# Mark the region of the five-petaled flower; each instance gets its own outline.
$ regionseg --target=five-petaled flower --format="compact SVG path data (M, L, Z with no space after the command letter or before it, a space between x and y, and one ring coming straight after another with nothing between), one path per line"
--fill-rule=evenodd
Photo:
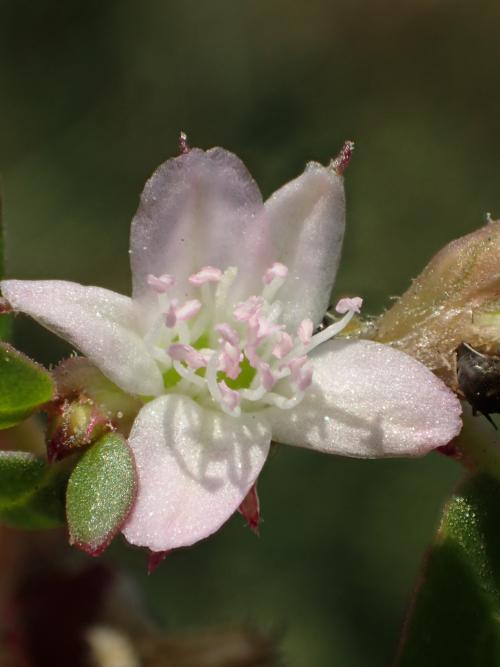
M123 530L129 542L161 551L192 544L216 531L238 508L254 484L267 457L271 440L326 452L358 457L418 456L447 443L460 429L460 404L451 392L420 363L393 348L364 340L333 339L360 306L360 299L342 299L337 306L343 318L326 328L319 327L328 305L341 250L345 213L342 171L335 162L326 167L315 163L263 203L259 189L238 157L217 147L206 152L196 148L162 164L146 184L131 230L132 299L104 289L60 281L2 281L2 292L14 309L28 314L75 346L117 386L144 401L128 438L138 469L138 498Z

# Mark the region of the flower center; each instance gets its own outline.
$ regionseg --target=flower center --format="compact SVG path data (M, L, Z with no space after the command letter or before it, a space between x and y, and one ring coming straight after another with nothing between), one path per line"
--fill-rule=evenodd
M313 335L314 326L311 320L305 318L294 332L289 332L281 321L282 306L277 296L288 275L288 268L280 263L275 263L262 275L263 291L231 306L230 292L237 275L237 268L231 267L223 272L218 268L207 266L188 278L189 286L195 297L182 302L177 298L169 296L176 279L172 275L148 276L148 284L157 296L160 314L146 335L145 340L162 370L166 392L174 391L188 395L199 402L215 405L229 415L238 416L244 411L253 411L268 406L290 409L299 403L312 382L313 368L307 355L318 345L334 336L342 330L361 306L361 298L343 299L337 304L337 311L344 315L339 321Z

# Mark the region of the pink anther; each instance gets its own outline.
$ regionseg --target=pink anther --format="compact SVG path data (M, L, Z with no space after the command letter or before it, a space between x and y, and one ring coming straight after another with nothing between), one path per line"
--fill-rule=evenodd
M231 345L238 346L240 341L240 338L238 334L229 324L225 323L220 324L216 325L215 330L221 335L221 339L231 344Z
M201 269L200 271L195 274L191 275L188 279L189 283L196 286L200 286L209 282L219 282L223 275L221 270L215 267L207 266Z
M262 385L266 391L270 391L276 382L276 379L269 366L266 362L260 361L258 364L258 369L260 373L260 378Z
M218 383L218 386L221 392L221 397L223 402L230 411L234 411L239 405L241 401L240 393L228 387L224 380Z
M167 292L169 288L175 284L175 277L169 274L164 274L158 277L151 274L147 275L147 283L155 292L160 293L158 294Z
M281 359L285 357L293 348L294 345L292 337L286 332L281 332L278 343L273 347L272 353L276 358Z
M336 311L340 314L344 314L348 312L355 312L359 313L363 302L362 298L358 297L354 297L352 298L343 298L339 300L335 308Z
M188 301L181 306L176 309L176 316L178 320L182 321L186 321L198 314L202 306L201 302L195 299Z
M188 366L194 370L207 366L207 361L201 353L189 345L176 343L169 346L168 353L172 360L177 361L182 361L186 362Z
M262 279L264 284L269 284L276 278L286 278L288 274L288 268L281 263L275 262L264 274Z
M270 322L266 317L261 316L257 318L256 322L258 326L257 331L257 336L258 340L262 340L269 337L276 333L280 332L284 327L284 325L280 325Z
M308 357L304 355L305 356L296 357L292 359L284 365L290 369L291 373L292 380L297 381L297 380L302 369L308 360Z
M251 296L248 300L237 305L233 312L235 319L239 321L248 321L253 317L258 314L264 302L263 297L259 296Z
M309 388L312 382L313 373L313 369L311 363L302 368L299 372L297 377L295 381L299 390L304 391Z
M311 340L312 335L314 326L312 320L308 319L305 319L300 322L297 332L297 334L301 342L305 345L309 344Z
M168 328L172 328L176 325L177 321L177 300L173 300L169 305L168 309L164 315L165 323Z
M238 347L236 347L227 342L225 342L223 346L222 353L220 359L221 369L226 375L232 379L236 379L241 372L240 363L243 359L243 355Z

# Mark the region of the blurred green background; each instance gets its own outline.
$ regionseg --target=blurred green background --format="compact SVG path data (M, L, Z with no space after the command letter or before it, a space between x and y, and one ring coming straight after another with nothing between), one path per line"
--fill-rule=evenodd
M487 211L500 215L497 160L500 154L500 4L492 2L277 0L259 1L217 0L97 1L0 1L0 169L4 192L9 276L28 278L64 278L129 292L128 227L145 179L159 163L176 152L178 131L184 129L195 146L222 145L241 156L267 195L300 172L308 159L328 160L348 137L358 143L347 177L348 231L337 291L365 296L366 312L377 313L406 287L430 256L448 240L480 226ZM249 622L281 633L284 663L293 667L383 667L390 662L422 554L433 533L442 503L458 476L456 465L436 454L419 461L352 461L282 447L268 463L259 484L264 520L260 541L252 536L237 516L217 535L194 548L172 554L152 577L145 577L145 555L116 544L109 555L137 577L146 592L150 608L166 629L190 629L218 623ZM69 350L31 322L17 318L17 345L44 363L54 362Z

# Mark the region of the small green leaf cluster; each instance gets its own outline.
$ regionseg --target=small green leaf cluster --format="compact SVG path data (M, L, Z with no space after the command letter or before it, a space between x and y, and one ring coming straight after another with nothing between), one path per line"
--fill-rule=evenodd
M74 434L62 430L59 440L60 450L48 461L46 456L38 456L32 452L16 450L18 428L35 413L46 412L49 422L56 419L61 401L57 396L57 386L50 372L5 342L0 344L0 429L2 433L0 444L0 522L23 529L46 529L67 524L71 543L96 556L105 549L122 525L131 510L135 496L136 480L135 466L131 452L124 437L109 427L91 428L87 439L80 438L76 448ZM70 401L65 399L64 404L69 411L81 410L82 405L93 405L90 399ZM88 419L95 419L94 411L88 410Z

